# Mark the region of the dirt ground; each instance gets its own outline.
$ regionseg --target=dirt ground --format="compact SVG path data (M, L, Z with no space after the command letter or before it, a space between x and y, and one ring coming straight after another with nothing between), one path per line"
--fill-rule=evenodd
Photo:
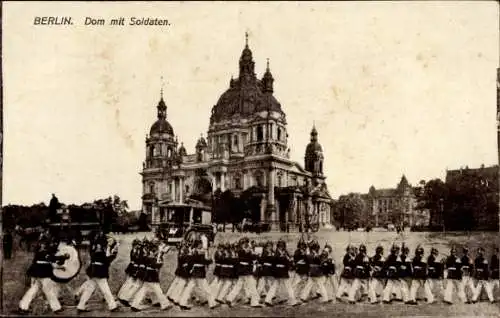
M474 304L460 304L457 299L456 304L448 305L440 301L431 305L421 302L416 306L410 306L400 303L372 305L366 302L360 303L354 305L336 302L325 305L315 301L292 308L282 305L257 309L239 303L231 308L224 305L213 310L196 305L189 311L173 308L163 312L153 307L139 313L132 312L127 308L122 308L111 316L210 316L214 317L235 316L304 316L309 315L335 317L350 317L354 316L375 317L406 316L500 316L500 303L491 304L485 301ZM327 242L333 246L335 262L340 265L347 244L365 244L371 256L374 252L375 248L379 243L384 247L387 254L393 242L400 243L404 242L410 248L412 256L417 245L422 244L427 256L431 247L437 247L441 258L448 254L450 246L468 246L473 257L478 246L485 246L488 258L492 247L500 244L498 233L430 233L423 232L407 233L398 236L395 232L338 232L326 230L314 234L322 246ZM4 302L4 314L11 315L16 311L19 301L27 288L25 274L33 255L16 249L11 260L5 260L3 278ZM152 236L149 232L116 236L120 242L120 250L117 258L111 265L109 283L112 291L115 295L125 279L124 271L129 261L130 242L136 237ZM288 251L292 253L301 234L268 233L259 235L250 234L246 235L256 241L286 239ZM165 293L173 278L176 262L176 252L169 252L165 257L165 263L161 272L162 287ZM89 300L88 308L93 310L83 316L106 316L110 315L98 291ZM32 304L32 314L53 316L44 301L43 296L39 295ZM77 315L74 301L69 291L63 291L63 305L65 309L62 315L67 316ZM79 275L67 285L74 289L85 281L85 270L88 264L88 255L85 250L81 255L84 264ZM235 233L217 233L216 243L221 240L230 241L238 239L242 235ZM281 291L279 298L285 297L285 292ZM500 294L498 290L495 295L499 300ZM210 272L209 281L213 278Z

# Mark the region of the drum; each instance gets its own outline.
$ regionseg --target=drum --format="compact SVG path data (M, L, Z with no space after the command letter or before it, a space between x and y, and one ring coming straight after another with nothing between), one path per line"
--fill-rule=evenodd
M66 283L70 281L77 276L80 271L82 264L79 253L75 247L64 242L62 242L58 245L58 249L56 255L57 261L53 263L52 280L59 283Z

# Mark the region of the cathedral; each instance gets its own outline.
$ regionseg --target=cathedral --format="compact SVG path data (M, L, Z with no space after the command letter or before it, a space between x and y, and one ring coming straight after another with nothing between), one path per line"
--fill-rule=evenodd
M290 144L288 139L286 115L273 93L274 79L267 60L267 69L260 80L254 72L255 64L247 38L239 60L239 74L237 78L231 78L227 89L212 108L206 137L199 136L193 154L187 151L167 119L167 105L162 94L157 107L157 118L146 137L146 157L141 174L143 187L142 209L150 218L153 226L165 221L165 211L170 207L189 203L195 198L210 203L214 193L229 191L236 197L245 197L251 218L255 222L268 223L272 229L300 228L309 221L319 227L329 226L333 201L325 183L323 150L318 140L318 133L313 124L310 134L310 142L305 149L304 166L290 159Z

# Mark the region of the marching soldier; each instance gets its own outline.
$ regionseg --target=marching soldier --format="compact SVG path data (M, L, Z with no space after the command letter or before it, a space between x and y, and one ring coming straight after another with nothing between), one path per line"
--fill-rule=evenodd
M366 253L366 246L362 244L359 248L359 252L356 256L354 260L354 280L349 292L348 300L353 305L356 301L356 292L363 290L367 290L368 286L368 282L370 277L370 261Z
M491 257L490 266L490 280L489 284L493 294L494 294L495 290L495 288L500 288L499 271L500 266L498 252L499 254L499 249L497 246L494 251L494 253Z
M398 274L400 281L400 288L402 296L402 300L407 304L411 304L410 297L410 288L412 281L412 261L409 256L410 251L408 247L403 244L401 256L401 261L400 266L398 269Z
M156 239L149 243L148 256L147 254L145 261L146 269L145 274L141 288L137 292L132 300L131 307L133 311L139 311L141 310L140 306L147 292L152 291L160 305L161 310L165 310L171 307L171 304L161 289L159 273L163 263L163 257L167 247Z
M478 300L482 290L484 288L487 294L489 301L493 303L494 301L493 295L491 287L488 283L489 273L489 265L487 260L484 256L484 250L481 246L478 250L478 254L474 262L474 277L477 281L477 284L473 292L472 301L475 304Z
M301 237L297 244L297 248L295 252L293 257L295 270L296 274L293 280L292 287L294 290L301 281L306 282L308 278L309 266L307 262L308 259L307 254L307 246L303 238Z
M52 274L52 262L56 261L54 257L57 248L51 243L51 238L47 235L42 235L38 241L35 254L31 265L28 270L27 274L31 279L31 285L22 298L19 304L19 311L22 315L28 313L30 305L38 292L41 289L48 302L51 309L54 313L58 313L62 311L62 308L55 292L55 282L51 280Z
M175 277L168 290L166 295L168 300L177 305L182 294L190 278L191 266L190 258L191 254L190 248L187 242L183 241L180 246L178 254L177 263L177 267L175 271Z
M438 285L442 285L442 280L444 276L443 264L437 260L438 254L438 250L432 247L430 254L427 259L427 268L428 270L427 275L427 279L424 287L427 301L430 304L434 303L435 299L433 292L434 288Z
M271 286L265 299L265 305L272 305L272 301L279 287L283 286L286 290L288 294L288 304L291 306L295 306L299 304L296 299L294 291L292 287L291 282L289 275L289 271L291 264L292 259L288 253L286 249L286 242L283 240L278 240L274 260L274 280Z
M321 255L321 266L326 282L331 284L333 293L332 298L328 298L328 302L332 302L334 298L335 291L337 288L337 282L335 274L336 267L332 257L332 247L328 244L326 244L323 251Z
M410 293L410 299L409 303L416 305L417 303L417 294L419 289L424 287L427 277L427 265L424 260L424 250L422 246L418 246L415 251L415 255L412 261L413 276ZM426 297L429 299L430 297L427 293Z
M220 270L221 287L219 291L216 295L216 301L221 304L225 303L224 299L225 299L229 292L231 287L238 277L236 269L236 266L238 262L237 253L236 255L235 247L229 243L225 243L224 246L223 253L221 261L221 272Z
M87 270L88 279L91 283L86 283L86 287L83 292L77 307L78 312L86 312L90 311L86 308L86 304L94 292L97 286L98 286L106 301L110 311L116 311L118 307L108 285L109 271L110 264L116 257L118 250L118 242L111 237L107 237L102 231L92 243L90 252L91 262Z
M468 253L469 251L467 247L463 247L463 255L461 259L461 264L462 280L460 286L461 290L463 291L463 295L465 295L465 302L468 303L467 295L466 292L466 288L469 287L473 292L474 288L472 277L473 269L473 262L471 258L469 257Z
M212 292L214 295L218 295L222 285L222 280L220 276L222 265L222 264L224 257L223 243L219 243L216 248L214 255L214 267L213 272L214 278L210 284L210 288Z
M208 300L209 308L212 309L216 307L218 303L215 302L215 298L211 293L208 283L206 279L206 267L212 262L207 257L203 248L203 242L199 239L195 239L194 244L194 248L193 253L190 258L191 263L192 267L191 272L191 277L188 282L182 294L179 304L181 308L187 310L192 308L188 306L187 302L191 297L192 292L194 287L197 286L205 294L205 298Z
M232 306L233 302L243 288L247 297L250 297L251 307L261 307L259 303L260 298L257 292L256 282L253 273L253 263L256 258L251 249L248 238L243 238L240 242L239 246L238 257L239 261L236 265L236 269L238 274L238 279L234 285L232 290L226 298L228 306Z
M130 301L137 290L140 288L139 283L136 279L135 274L138 268L140 260L139 256L139 252L141 248L141 243L138 239L134 239L131 245L130 258L130 262L125 270L126 276L126 280L120 289L118 293L118 299L123 305L128 306Z
M459 298L465 303L466 301L466 296L464 290L460 287L462 287L462 270L461 272L462 264L460 258L456 254L456 249L453 247L450 252L450 254L447 258L445 263L447 274L446 288L445 289L444 301L449 304L452 304L453 293L454 289L457 290Z
M393 300L391 298L393 291L397 294L401 291L401 287L399 277L399 270L398 270L401 266L401 259L399 255L400 250L398 245L394 244L391 249L390 255L387 258L384 264L384 269L386 273L387 281L386 285L383 291L383 303L389 303Z
M385 258L383 256L383 247L379 245L376 249L375 255L371 258L370 263L373 272L372 273L369 283L369 297L370 303L374 304L378 302L377 297L379 288L383 288L385 284L384 280L386 276L384 269Z
M354 251L354 246L348 245L346 249L346 253L343 259L343 270L340 277L340 282L339 286L337 290L336 297L338 301L341 301L343 294L348 292L352 285L354 278L354 260L355 256Z
M325 277L322 270L321 265L322 258L319 252L320 248L319 244L315 239L310 246L310 253L308 257L309 271L309 278L305 286L302 291L301 296L301 301L307 302L313 286L317 288L318 293L322 296L322 302L328 302L328 294L325 285Z
M262 295L265 291L266 285L270 287L272 284L274 279L273 272L274 253L273 248L273 243L269 240L265 245L262 255L260 259L261 269L260 277L257 289L258 295L262 297Z

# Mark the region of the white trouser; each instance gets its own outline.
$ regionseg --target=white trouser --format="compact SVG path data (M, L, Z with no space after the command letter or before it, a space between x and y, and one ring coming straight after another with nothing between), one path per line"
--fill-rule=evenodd
M325 276L321 276L317 277L309 277L308 281L304 287L300 296L301 300L306 301L309 297L310 294L313 287L314 286L316 286L318 292L321 296L321 300L322 302L326 302L330 299L328 299L328 294L326 289L325 284L326 279Z
M126 288L122 287L123 288L119 291L121 292L121 296L119 296L120 299L129 302L133 299L134 296L137 292L142 286L144 282L141 280L137 279L133 279L129 282L129 286L125 287Z
M170 296L175 303L179 303L183 293L187 286L190 279L184 278L179 277L179 278L174 286L171 286L171 287L167 293L167 296L170 292Z
M218 276L215 276L213 280L212 281L209 286L212 294L214 295L218 295L221 288L223 284L222 278L221 280Z
M109 287L108 282L106 278L89 278L90 283L87 283L85 286L78 305L77 308L81 310L85 310L87 301L88 301L94 292L97 286L98 286L106 301L109 309L111 310L116 309L117 305Z
M325 278L325 288L327 288L327 292L329 290L331 290L332 294L332 298L334 299L335 293L338 288L338 279L336 275L327 275ZM327 287L327 284L329 284L332 286ZM330 300L330 297L329 298Z
M339 286L337 290L336 296L337 298L341 298L344 293L349 291L352 285L354 280L350 278L345 278L341 277L340 280Z
M210 307L215 307L215 298L212 294L207 281L206 278L190 278L182 294L179 304L182 306L187 306L187 303L191 296L194 286L198 287L205 295L204 295L207 300Z
M229 302L233 302L238 295L241 291L243 289L247 297L250 297L251 305L254 306L258 305L260 298L257 292L256 281L253 275L247 275L243 276L240 276L237 281L233 288L229 294L226 298Z
M141 287L137 292L134 297L132 301L131 306L138 309L142 309L141 304L148 291L153 292L155 296L157 301L159 301L162 310L168 308L170 305L170 303L164 294L159 283L157 282L144 282Z
M264 277L260 277L259 282L258 280L257 290L259 297L265 292L266 285L268 285L270 289L270 287L272 284L274 280L274 278L269 276L262 276Z
M292 280L289 278L275 278L266 296L265 301L267 303L272 303L272 301L277 292L279 287L283 287L286 289L288 296L288 303L291 305L295 305L297 302L294 291L292 287Z
M392 300L392 294L395 293L397 298L398 292L401 293L401 287L400 280L398 279L388 279L385 287L383 291L383 301L387 302Z
M378 297L376 296L380 293L378 292L384 285L384 280L381 278L370 278L369 281L369 287L368 296L371 303L375 303L378 301Z
M402 298L402 299L404 302L408 302L411 298L410 297L410 290L412 279L410 278L401 278L400 281L400 287Z
M294 289L302 282L306 283L308 280L308 275L302 275L296 274L293 276L292 287Z
M500 288L500 280L498 279L490 279L489 283L490 283L493 294L494 293L496 288Z
M61 306L57 297L56 290L56 283L49 278L31 278L31 285L22 298L19 304L19 308L23 310L29 310L30 305L33 300L36 296L39 290L41 289L48 302L50 307L52 311L56 311L61 309Z
M465 285L462 280L451 279L447 279L446 284L446 286L444 294L444 300L447 302L452 302L453 298L453 291L456 290L458 295L458 296L462 302L466 302Z
M424 279L413 279L411 283L409 300L414 302L417 300L417 296L418 292L423 287L427 300L428 298L429 300L431 291L426 288L426 280Z
M434 290L438 285L440 289L440 292L444 294L443 289L444 291L442 280L433 278L428 278L425 283L424 287L427 300L428 303L431 303L435 301Z
M234 281L235 280L231 279L223 278L221 281L221 287L219 290L218 294L216 294L216 299L220 300L218 301L223 301L226 297L230 291L232 285Z
M359 289L360 294L362 294L362 290L367 290L368 284L368 279L355 278L348 292L348 300L352 302L356 302L356 294Z
M489 281L485 280L478 280L477 284L473 291L472 300L472 301L476 302L479 298L480 295L483 288L485 289L487 296L490 302L494 302L493 290L493 286Z
M124 298L126 298L125 296L130 289L133 288L134 283L134 279L132 277L128 276L127 277L127 278L121 287L117 295L118 298L123 300L127 300ZM82 285L80 288L81 288L84 286ZM84 284L87 283L86 281Z

